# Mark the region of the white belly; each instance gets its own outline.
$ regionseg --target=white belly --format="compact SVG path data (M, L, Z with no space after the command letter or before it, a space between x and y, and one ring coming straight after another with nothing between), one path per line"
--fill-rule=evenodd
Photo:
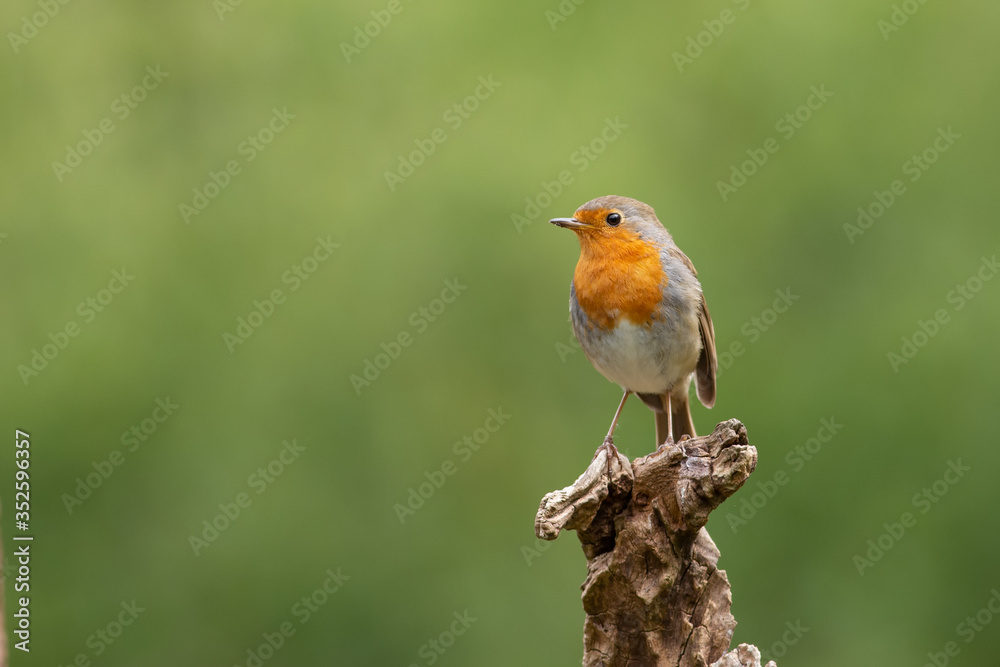
M613 330L604 332L578 331L577 335L585 352L595 367L608 379L631 391L645 393L664 393L693 372L700 352L699 338L689 332L679 336L676 329L662 322L649 326L635 325L622 318Z

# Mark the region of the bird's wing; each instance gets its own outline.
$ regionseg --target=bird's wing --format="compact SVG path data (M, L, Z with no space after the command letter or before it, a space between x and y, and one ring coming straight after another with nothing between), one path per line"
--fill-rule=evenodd
M702 345L702 349L696 367L696 383L697 393L703 405L709 408L714 406L716 395L716 385L717 359L714 328L708 307L703 292L699 290L700 299L699 310L699 329ZM697 278L697 272L691 260L676 246L671 246L668 251L671 255L681 261Z

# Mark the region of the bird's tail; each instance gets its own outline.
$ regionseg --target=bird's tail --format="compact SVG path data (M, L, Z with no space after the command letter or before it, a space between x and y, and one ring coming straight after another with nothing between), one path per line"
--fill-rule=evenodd
M682 436L686 435L692 437L696 436L694 425L690 410L690 404L687 390L682 393L674 394L637 394L654 412L657 446L661 445L667 438L668 434L672 434L674 442L679 442Z
M671 430L670 416L667 412L654 409L656 446L658 447L663 444Z
M681 396L674 395L670 397L670 403L671 417L674 441L679 442L682 436L686 435L692 438L696 436L695 429L690 409L690 404L687 390Z

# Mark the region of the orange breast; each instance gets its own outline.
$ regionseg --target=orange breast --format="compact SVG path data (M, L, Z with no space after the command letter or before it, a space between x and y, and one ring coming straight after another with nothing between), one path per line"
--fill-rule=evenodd
M668 279L661 264L658 248L640 239L637 235L623 235L623 230L607 233L578 233L581 245L581 255L574 273L574 287L579 306L593 323L603 328L613 328L622 317L635 324L644 325L652 322L663 297L662 289Z

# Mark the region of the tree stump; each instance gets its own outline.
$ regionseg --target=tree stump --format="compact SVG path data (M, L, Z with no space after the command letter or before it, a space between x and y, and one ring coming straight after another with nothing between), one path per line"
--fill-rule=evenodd
M538 538L553 540L565 529L576 530L588 562L588 575L583 585L585 667L667 666L674 667L761 667L758 649L746 643L728 652L736 622L731 613L731 589L725 572L717 567L720 553L704 527L711 512L742 486L756 467L757 450L748 443L745 427L736 419L720 423L712 434L661 447L657 452L630 462L620 453L608 471L608 455L603 449L574 484L542 498L534 526Z

